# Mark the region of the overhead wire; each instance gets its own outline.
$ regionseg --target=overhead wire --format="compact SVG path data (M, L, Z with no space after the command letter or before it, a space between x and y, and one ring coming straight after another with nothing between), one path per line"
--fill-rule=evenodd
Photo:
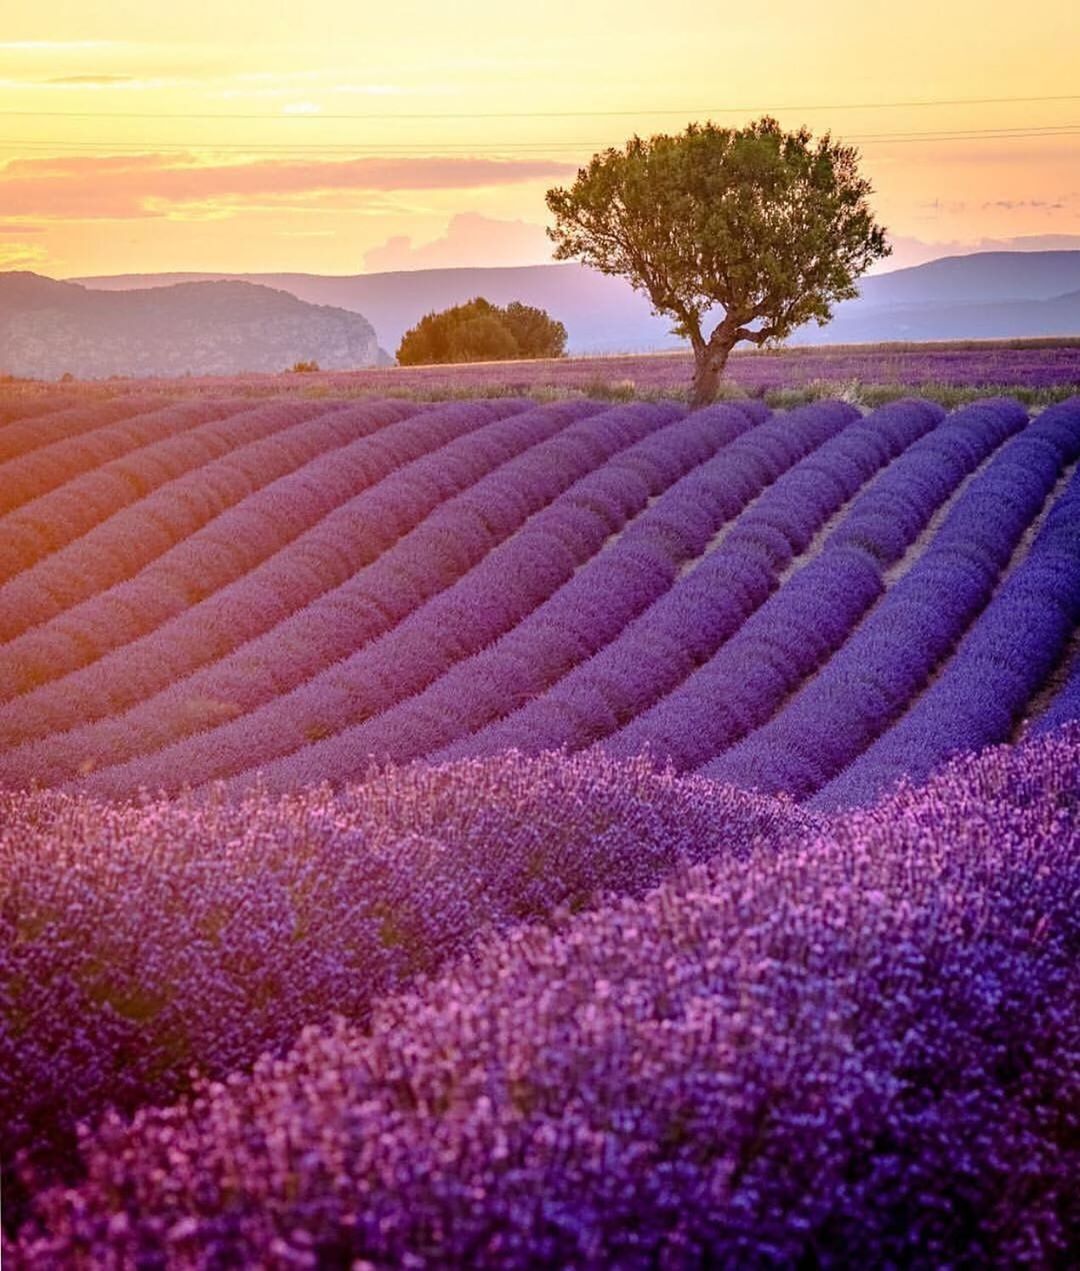
M587 118L682 115L689 116L767 111L832 111L1030 103L1064 101L1080 101L1080 94L1051 94L1047 95L996 97L917 99L880 102L745 105L687 109L666 107L654 109L462 112L385 112L339 113L309 112L287 113L184 112L70 111L12 109L0 110L0 117L170 119L291 121L302 120L357 120L389 122L397 120Z

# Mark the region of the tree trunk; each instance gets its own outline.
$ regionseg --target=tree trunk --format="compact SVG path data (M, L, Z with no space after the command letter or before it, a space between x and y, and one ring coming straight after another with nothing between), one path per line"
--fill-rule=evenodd
M720 380L731 349L730 345L715 346L710 343L700 350L695 351L695 372L690 401L691 409L697 409L710 404L715 400Z

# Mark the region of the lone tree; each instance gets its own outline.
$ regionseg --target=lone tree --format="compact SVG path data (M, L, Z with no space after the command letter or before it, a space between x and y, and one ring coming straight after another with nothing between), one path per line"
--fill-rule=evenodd
M410 365L563 356L568 333L562 323L554 320L543 310L513 300L503 309L479 297L468 302L437 313L430 313L404 335L397 351L397 360L402 365Z
M691 403L698 407L713 401L731 349L741 340L760 345L784 339L794 328L812 319L824 326L836 301L856 297L855 279L875 260L890 254L883 228L874 222L867 200L872 186L857 171L858 151L832 142L829 133L815 143L807 129L785 133L775 119L765 117L740 130L692 124L679 136L632 137L622 152L611 148L593 157L571 187L550 189L545 200L557 223L547 232L556 244L555 259L577 258L606 274L622 275L651 298L655 312L674 318L674 332L689 339L696 360ZM708 335L702 325L716 305L724 314Z

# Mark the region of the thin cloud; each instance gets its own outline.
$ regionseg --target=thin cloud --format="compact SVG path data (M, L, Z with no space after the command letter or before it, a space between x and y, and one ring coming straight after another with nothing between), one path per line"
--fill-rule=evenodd
M0 204L7 216L73 220L161 217L193 205L206 204L205 214L236 214L248 202L270 199L300 201L348 191L353 196L400 190L466 190L566 177L574 172L573 166L549 161L468 157L366 158L339 161L265 160L242 163L199 163L191 156L148 154L133 156L65 156L10 161L0 172Z
M136 82L134 77L126 75L104 75L84 74L49 78L41 82L48 85L67 86L108 86Z
M504 220L487 217L475 211L452 216L443 235L431 241L414 246L411 237L404 235L394 235L382 244L367 251L364 256L365 267L370 272L492 265L516 265L548 262L551 258L552 248L542 225L520 220Z
M130 42L110 40L17 40L13 41L0 41L0 51L13 52L65 52L70 51L127 48L134 47Z
M0 242L0 269L8 270L40 268L48 258L46 251L40 245L18 242L7 244Z

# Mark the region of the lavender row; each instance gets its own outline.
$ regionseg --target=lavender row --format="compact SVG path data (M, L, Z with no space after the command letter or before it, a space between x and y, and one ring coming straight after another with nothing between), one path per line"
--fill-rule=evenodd
M1005 582L938 677L893 728L885 733L839 776L822 789L812 805L823 810L870 802L901 778L918 781L954 755L1009 739L1026 707L1054 667L1080 619L1080 535L1076 532L1080 510L1080 473L1057 501L1026 558ZM1080 418L1077 414L1077 436L1080 449Z
M308 746L394 704L401 696L420 689L455 660L475 651L521 620L554 591L653 498L722 445L729 431L730 411L686 414L668 406L674 421L661 431L652 429L628 450L612 430L605 459L591 462L577 483L569 485L566 464L559 464L557 480L569 488L556 500L536 488L535 513L505 545L480 557L474 567L416 602L401 596L395 624L385 637L361 647L352 631L356 653L238 721L130 766L122 773L95 775L88 783L93 790L113 792L135 779L152 787L170 778L178 760L191 782L226 777ZM429 537L415 548L415 568L437 564L432 548L447 542L458 548L477 508L490 515L491 501L482 490L462 515L454 509L429 519L423 528ZM536 465L546 487L555 479L548 462ZM594 422L589 443L595 446L600 430Z
M267 561L144 637L109 654L83 670L8 706L13 725L46 729L72 718L93 720L149 698L122 717L85 724L64 735L46 737L0 754L0 779L22 784L51 772L53 779L74 774L89 756L128 757L146 728L164 728L163 742L170 738L157 696L173 689L175 728L189 733L230 714L221 687L223 677L242 675L266 641L302 629L306 617L320 613L323 644L335 628L325 625L336 614L345 652L349 651L345 609L335 601L348 581L409 535L438 506L498 468L604 408L594 403L576 402L529 410L523 401L501 400L455 404L425 412L422 431L405 439L418 458L392 469L388 475L335 510ZM273 677L285 674L269 659L270 679L248 676L251 692L273 692ZM40 656L47 659L51 650L43 635Z
M200 773L215 762L215 745L240 733L244 714L285 697L300 686L300 702L309 697L316 712L323 701L340 701L333 688L337 663L398 624L424 602L453 583L576 480L603 466L613 455L686 412L680 405L643 403L612 409L564 425L578 414L578 403L531 410L523 426L537 430L536 442L422 519L410 508L401 509L418 525L345 581L300 610L290 605L287 619L219 661L172 685L127 714L93 727L93 735L72 740L92 742L83 758L115 764L117 758L145 754L147 758L94 783L102 788L118 788L130 778L153 785L180 780L167 749L159 759L146 753L196 733L191 746L178 746ZM222 713L192 711L192 701L226 704ZM291 568L282 581L287 588L295 585ZM317 727L309 710L302 728ZM304 686L326 672L310 694ZM79 747L64 747L72 759ZM394 516L394 508L386 508L383 517Z
M441 434L440 420L412 403L376 402L354 405L347 414L351 440L263 486L172 547L131 578L99 593L0 648L0 689L55 680L144 635L256 567L357 494L425 450L438 445ZM80 700L76 712L74 694L82 696L76 683L57 685L50 697L60 710L48 713L49 694L28 694L6 711L0 725L0 744L11 744L27 736L61 727L65 702L72 723L101 715L91 701ZM122 670L109 689L113 710L126 689L139 692Z
M74 393L49 393L45 395L32 397L23 393L10 394L0 389L0 439L4 438L6 426L13 424L19 425L35 418L55 414L77 404L77 399ZM0 455L7 449L0 440Z
M599 744L616 754L635 754L644 749L680 768L693 767L765 720L841 643L883 590L880 565L863 549L833 544L822 555L790 573L795 551L808 545L806 530L819 529L872 476L937 423L941 413L924 403L897 403L870 416L850 434L862 461L847 471L846 485L825 485L803 477L790 500L780 481L774 491L775 511L770 513L788 532L773 534L779 553L769 584L745 599L740 597L752 558L740 542L707 559L691 578L690 609L684 630L692 632L694 615L714 623L715 603L706 602L714 577L724 578L728 608L744 604L742 619L724 629L711 648L700 649L694 665L657 701ZM800 506L811 509L804 532L793 538ZM873 422L881 416L888 428L878 434ZM774 595L775 578L791 574ZM755 530L760 537L769 526L761 525Z
M1034 735L1042 735L1073 721L1080 720L1080 657L1074 657L1068 668L1065 680L1049 702L1045 711L1035 721L1031 730Z
M673 584L682 563L701 553L719 525L795 459L843 422L845 416L819 407L754 427L741 409L718 405L637 446L637 451L685 456L684 475L662 492L642 486L637 502L642 509L611 542L613 521L600 523L591 545L594 554L537 604L527 577L538 569L519 540L492 556L489 569L469 576L439 605L418 611L410 623L364 653L372 677L356 691L366 705L379 704L373 717L262 768L261 779L282 787L312 779L342 780L356 772L368 753L404 760L426 752L507 709L506 703L543 687L552 676L582 658L601 641L613 639L625 624ZM589 506L593 490L583 483L565 496L566 507ZM523 592L513 614L506 614L506 575ZM538 517L535 532L559 534L557 521L550 532Z
M979 467L998 446L1029 423L1026 411L1013 399L990 399L953 412L889 466L852 506L828 541L832 544L861 547L886 567L897 564L923 531L931 517L965 479Z
M0 581L16 574L83 533L121 507L136 501L148 473L164 460L165 472L179 472L193 440L216 440L221 427L240 417L242 403L235 400L206 400L176 405L134 416L72 440L63 440L0 467L0 510L4 531L0 551ZM309 404L294 413L294 418L315 412Z
M337 421L348 412L326 411L320 404L291 402L269 405L215 419L93 472L6 517L0 568L0 640L8 640L133 573L243 495L321 452L348 439L347 427Z
M1046 451L1046 440L1057 438L1057 423L1048 413L998 453L960 494L930 544L845 644L777 716L709 764L703 773L721 780L805 798L845 767L901 715L991 596L1003 568L1071 455L1064 443L1053 453ZM956 481L978 461L980 451L971 443L981 437L983 451L990 453L1025 421L1022 409L979 404L952 415L932 459L941 471L951 466ZM842 525L833 537L839 543L853 541L877 550L892 546L895 528L885 519L883 535L874 538L875 516L856 506L852 534ZM934 511L937 491L916 484L911 491L928 490L921 510L924 524ZM992 505L1021 509L1014 517L987 518L983 510ZM948 466L946 441L960 434ZM890 497L898 483L890 480ZM919 531L912 520L911 537Z
M500 402L464 403L433 409L314 462L334 469L313 491L306 467L271 484L181 543L129 582L112 588L0 650L0 675L13 665L44 679L75 660L99 659L84 669L11 702L0 722L0 741L40 735L122 710L271 627L366 565L443 501L503 462L570 422L603 408L590 402L561 407L554 416L523 415L523 404ZM292 540L232 582L206 587L217 569L235 568L240 549L255 559L284 532ZM109 645L160 618L163 608L186 601L187 607L153 631L108 654ZM340 506L319 514L326 501L341 503L340 494L355 481L362 488ZM227 530L230 549L222 562L220 536ZM259 509L266 501L272 525ZM383 403L377 410L394 410L397 404Z
M896 403L865 419L839 414L833 422L850 425L829 438L777 480L737 518L721 543L614 641L575 668L550 691L490 727L440 752L440 757L488 753L510 747L532 752L564 744L577 749L618 731L668 693L711 656L770 595L794 556L804 551L826 520L893 454L940 419L940 409L927 403Z
M9 1224L15 1155L28 1149L37 1167L63 1171L72 1161L75 1122L115 1106L130 1112L149 1100L174 1099L186 1086L192 1065L213 1078L252 1064L262 1051L283 1051L305 1025L341 1013L362 1021L374 999L463 950L480 931L547 916L560 906L588 907L599 894L644 894L680 865L699 860L716 845L743 853L762 838L776 850L807 821L796 809L653 774L644 765L616 767L597 759L527 761L503 759L440 770L389 771L335 797L316 791L278 801L264 796L198 805L185 800L118 807L46 793L0 795L0 1152Z
M546 927L520 927L415 989L379 1003L368 1028L345 1022L306 1030L290 1053L225 1082L201 1081L188 1103L111 1117L82 1142L83 1183L41 1195L17 1239L17 1266L344 1266L495 1269L551 1267L1063 1267L1076 1264L1076 1110L1080 1102L1080 964L1075 955L1080 897L1080 823L1057 810L1075 795L1080 733L959 764L929 787L782 850L733 858L723 829L712 862L677 876L643 899L625 899ZM573 812L594 842L592 794L578 786L584 802ZM484 862L502 853L493 837Z
M24 399L16 411L6 410L0 420L0 480L6 484L7 465L35 450L109 426L117 422L167 407L170 401L165 397L140 394L95 402L80 402L77 397L49 398L33 403Z
M342 740L349 748L402 758L438 750L438 758L515 748L533 752L575 740L564 725L553 738L544 733L535 706L514 704L538 699L556 683L569 683L621 645L624 632L640 627L681 588L680 576L730 521L741 525L763 490L851 422L852 413L837 403L787 412L737 439L708 464L696 469L630 526L620 539L510 633L439 680L428 692ZM645 659L664 659L664 636L656 632L644 651Z

